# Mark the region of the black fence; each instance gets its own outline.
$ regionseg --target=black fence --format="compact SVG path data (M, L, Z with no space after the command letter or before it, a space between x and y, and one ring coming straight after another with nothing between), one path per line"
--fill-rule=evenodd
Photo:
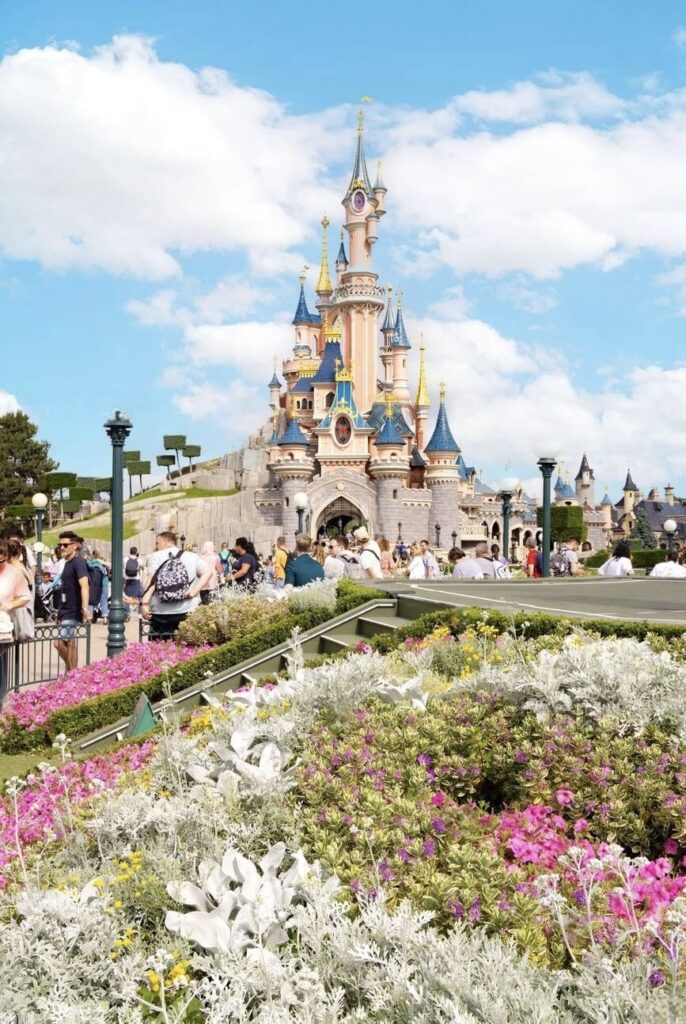
M65 671L64 664L60 659L55 648L55 641L61 639L60 632L61 627L56 623L36 623L34 640L4 644L0 650L0 702L9 691L17 691L23 687L55 679ZM77 665L90 665L91 655L91 623L82 623L73 627L77 653Z

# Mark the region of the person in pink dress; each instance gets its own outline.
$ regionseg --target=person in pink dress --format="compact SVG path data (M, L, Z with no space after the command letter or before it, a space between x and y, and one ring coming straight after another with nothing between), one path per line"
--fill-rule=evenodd
M0 705L4 697L7 686L10 646L14 638L13 612L17 609L28 605L30 601L30 591L26 575L10 562L11 553L9 543L5 540L0 540Z

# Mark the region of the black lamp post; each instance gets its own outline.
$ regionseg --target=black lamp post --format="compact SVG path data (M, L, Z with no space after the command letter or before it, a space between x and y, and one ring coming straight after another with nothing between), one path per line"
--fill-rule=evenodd
M398 543L402 543L402 522L398 520Z
M454 529L451 534L453 548L457 547L457 539L458 535L456 530Z
M179 538L181 545L181 550L185 550L185 544L186 538L185 534L182 533Z
M678 527L676 521L673 519L667 519L663 524L663 529L667 536L668 546L668 557L671 558L674 547L674 538Z
M36 522L36 583L39 584L42 580L42 555L43 549L42 536L42 532L44 511L48 503L48 499L46 495L42 493L37 493L32 496L31 502L35 510Z
M542 539L542 575L547 578L550 574L551 524L551 477L558 460L551 456L541 456L537 464L543 478L543 508Z
M103 425L112 445L111 541L111 587L108 616L107 656L113 657L122 652L126 646L125 629L125 611L122 598L123 594L123 448L133 426L130 420L121 411L116 411L110 419Z
M512 509L511 501L512 497L512 492L502 490L500 496L502 502L503 522L503 527L502 548L504 557L508 560L509 550L510 524L510 517Z
M441 526L437 523L435 524L436 546L438 548L440 548L440 540Z
M294 495L294 502L296 507L297 519L297 534L302 534L304 531L304 521L308 498L306 492L299 492Z

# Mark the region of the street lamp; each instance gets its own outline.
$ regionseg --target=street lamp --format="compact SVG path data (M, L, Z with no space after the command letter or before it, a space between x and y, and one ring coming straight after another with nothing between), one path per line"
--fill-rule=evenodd
M542 572L543 577L548 577L550 573L551 523L551 477L557 462L557 458L550 456L541 456L538 460L537 464L543 478L543 497Z
M297 533L301 535L304 531L304 518L308 503L308 495L304 492L299 492L294 495L294 499L298 520Z
M441 526L437 523L435 525L436 543L436 547L440 549L440 540Z
M179 538L181 545L181 551L185 550L185 544L186 538L185 534L181 534Z
M504 490L499 494L502 502L503 522L503 536L502 541L504 558L508 559L509 551L510 521L510 517L512 509L511 500L514 492Z
M458 535L456 530L454 529L451 534L453 548L457 548L457 539Z
M36 554L36 578L39 583L42 579L42 555L43 549L42 536L42 532L44 511L48 503L48 497L44 494L39 492L33 495L31 499L31 503L35 510L36 516L36 538L37 542L34 549Z
M398 527L398 538L397 542L402 544L402 521L398 521L397 525Z
M673 551L674 539L677 529L677 524L675 520L670 518L663 523L663 531L667 534L668 546L668 557L671 558Z
M108 618L107 657L113 657L122 652L126 646L125 629L125 611L122 598L123 594L123 449L133 425L126 415L117 410L109 420L105 422L104 428L111 441L112 449L111 537L111 585Z

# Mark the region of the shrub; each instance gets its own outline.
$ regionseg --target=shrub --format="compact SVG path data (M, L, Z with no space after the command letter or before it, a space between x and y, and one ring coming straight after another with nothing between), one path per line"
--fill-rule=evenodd
M219 600L206 605L202 605L187 618L180 626L177 634L179 642L196 647L206 644L219 645L237 641L250 633L260 630L285 618L290 613L286 602L265 602L249 594L241 594L239 598L228 600Z
M51 745L56 735L63 733L74 739L79 738L131 715L140 696L145 693L151 701L161 700L167 691L175 693L194 685L205 683L208 677L233 667L242 661L288 640L295 627L305 631L324 623L331 616L328 611L322 609L291 614L254 632L195 657L181 665L160 673L144 681L72 707L56 712L45 724L31 732L21 727L15 718L0 739L0 751L9 754L30 750L39 750ZM379 597L379 592L352 581L344 580L339 583L335 614L340 615L368 601Z

